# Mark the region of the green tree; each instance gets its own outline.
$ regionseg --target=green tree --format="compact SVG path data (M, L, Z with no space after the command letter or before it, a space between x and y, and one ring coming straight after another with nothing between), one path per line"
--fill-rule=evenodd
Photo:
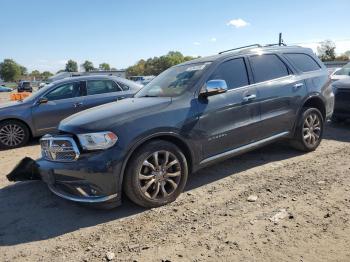
M87 60L82 64L82 65L85 71L88 72L94 70L94 68L93 63Z
M41 74L38 70L34 70L30 73L30 77L37 79L41 78Z
M195 59L195 57L187 56L183 56L183 54L179 52L175 51L171 51L167 54L159 57L155 57L144 60L143 59L139 61L134 65L132 66L127 69L127 76L146 75L157 75L159 74L170 67L190 60Z
M26 76L28 73L27 68L23 66L20 66L21 74L22 76Z
M101 63L99 66L100 71L101 70L108 71L110 70L110 65L107 63Z
M78 66L77 62L76 62L72 60L68 60L68 62L66 64L65 71L70 72L77 72L78 70Z
M6 82L19 80L21 75L21 66L17 64L14 60L10 59L4 59L4 60L0 65L0 77Z
M322 61L334 61L336 56L335 53L336 46L334 42L330 40L326 40L320 43L320 46L317 47L318 55Z
M50 77L54 75L52 73L48 71L43 71L45 72L41 73L41 78L44 80L46 80Z

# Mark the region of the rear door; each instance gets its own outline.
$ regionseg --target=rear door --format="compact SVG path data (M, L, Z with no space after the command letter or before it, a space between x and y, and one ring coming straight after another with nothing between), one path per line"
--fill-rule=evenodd
M252 71L255 84L258 91L260 109L261 113L261 126L259 134L259 138L261 139L287 132L292 130L296 119L301 100L305 96L307 92L305 84L301 76L294 74L287 62L283 57L276 54L263 54L261 55L254 55L249 57L250 64Z
M82 82L82 90L83 96L79 100L80 105L84 109L86 109L100 105L111 102L115 102L118 100L126 98L128 96L128 92L123 90L115 81L109 80L101 79L103 80L90 80Z
M203 160L250 143L254 141L257 133L260 117L259 107L257 101L257 91L255 87L250 85L250 83L247 71L246 62L244 58L236 58L222 62L211 75L208 80L225 80L229 90L225 93L205 98L199 98L198 103L200 115L200 128L203 134L202 149L203 147Z
M72 82L59 85L51 90L42 97L43 98L48 99L46 103L37 104L32 107L32 113L34 124L39 135L52 132L56 132L59 122L65 118L73 114L78 112L79 109L77 105L78 97L80 94L79 82Z

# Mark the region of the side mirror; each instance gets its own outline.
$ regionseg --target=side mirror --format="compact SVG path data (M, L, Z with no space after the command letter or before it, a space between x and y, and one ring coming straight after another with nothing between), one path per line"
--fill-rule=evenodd
M200 95L204 97L214 96L215 95L224 93L228 91L227 85L225 80L211 80L207 82L201 92Z
M38 105L42 104L46 104L48 101L48 99L44 97L41 97L37 102Z

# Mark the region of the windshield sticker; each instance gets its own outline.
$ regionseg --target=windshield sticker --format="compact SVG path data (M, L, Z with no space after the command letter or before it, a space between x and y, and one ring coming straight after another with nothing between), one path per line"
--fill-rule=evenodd
M206 67L207 63L206 64L193 66L188 68L186 71L197 71L202 70Z

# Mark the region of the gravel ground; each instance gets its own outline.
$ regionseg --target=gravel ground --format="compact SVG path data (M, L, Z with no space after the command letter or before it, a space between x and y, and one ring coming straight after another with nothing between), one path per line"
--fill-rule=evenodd
M11 184L4 177L22 157L29 156L34 158L39 155L39 147L36 141L24 148L7 151L0 151L0 261L208 261L350 261L350 162L348 161L350 152L350 124L336 125L327 124L325 138L318 150L308 154L302 154L291 149L283 143L278 143L226 161L200 171L190 177L185 191L176 202L160 208L148 210L137 207L125 199L121 207L108 211L90 209L60 199L52 194L42 182L26 182Z

